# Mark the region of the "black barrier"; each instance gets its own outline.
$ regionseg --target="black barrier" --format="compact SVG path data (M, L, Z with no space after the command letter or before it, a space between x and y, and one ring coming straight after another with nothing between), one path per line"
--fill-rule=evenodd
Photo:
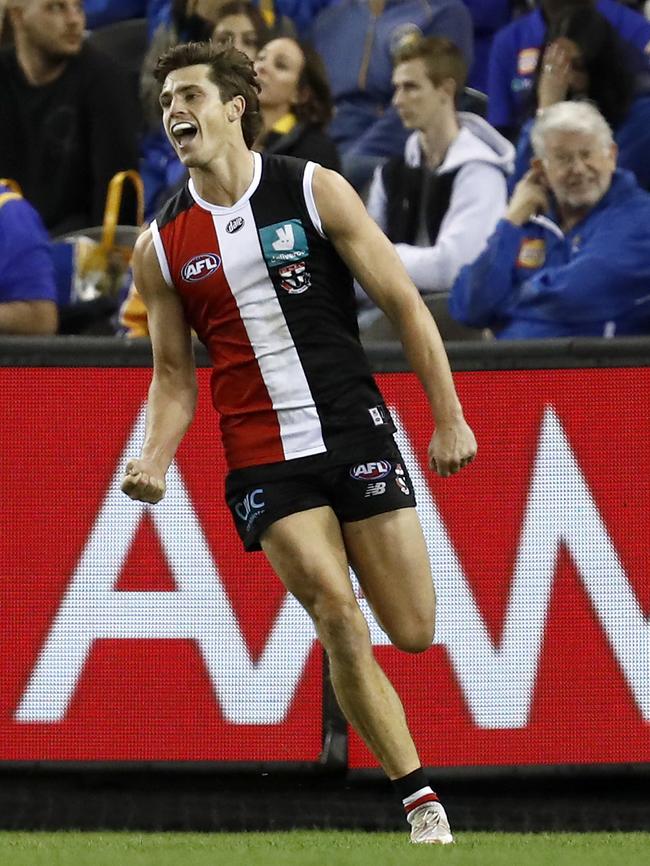
M625 337L615 339L591 338L515 341L471 341L446 343L446 349L454 371L597 368L606 367L644 367L650 365L650 337ZM126 339L98 337L57 336L45 338L0 337L0 366L51 367L146 367L152 364L151 348L148 339ZM366 351L375 372L402 372L410 370L400 345L392 343L367 346ZM197 342L195 348L197 366L209 368L210 362L204 347Z

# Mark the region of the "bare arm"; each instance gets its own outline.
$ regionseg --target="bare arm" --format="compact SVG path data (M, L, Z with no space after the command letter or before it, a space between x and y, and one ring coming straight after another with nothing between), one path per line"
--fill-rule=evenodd
M47 300L34 300L32 301L15 301L0 303L0 334L23 335L50 335L57 333L58 323L58 310L55 302Z
M190 332L177 292L164 283L149 230L138 238L133 259L134 281L146 305L154 359L154 369L148 397L145 439L140 457L128 461L121 489L132 498L154 503L163 497L165 490L165 474L194 415L197 391L196 375Z
M429 464L444 476L454 473L472 460L476 452L476 444L472 431L464 420L461 406L456 393L446 353L436 325L416 288L408 276L392 245L366 212L362 202L347 182L340 175L318 167L314 173L313 193L324 230L358 281L374 302L391 319L397 330L412 368L425 389L436 425L429 449Z

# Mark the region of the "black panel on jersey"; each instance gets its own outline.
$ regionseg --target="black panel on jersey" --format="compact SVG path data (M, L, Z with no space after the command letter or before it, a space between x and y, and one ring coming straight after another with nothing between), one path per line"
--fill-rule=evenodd
M265 227L281 225L299 219L305 232L309 251L308 256L294 265L270 264L266 255L267 268L307 378L321 421L325 445L329 450L358 439L395 430L373 377L359 338L352 276L330 241L319 234L311 220L303 193L304 160L282 156L265 156L263 160L262 179L250 201L263 250L261 233Z
M194 205L194 201L189 191L187 183L169 199L165 203L156 215L155 219L159 229L163 228L163 226L174 220L179 214L189 209Z

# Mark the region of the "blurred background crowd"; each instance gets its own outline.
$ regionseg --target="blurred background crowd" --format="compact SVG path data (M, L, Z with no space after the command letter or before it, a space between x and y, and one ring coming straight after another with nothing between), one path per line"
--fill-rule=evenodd
M192 40L231 41L251 58L258 73L263 129L253 149L308 159L345 174L393 245L447 340L650 334L650 3L613 0L195 0L0 0L0 334L113 334L126 337L147 336L146 313L131 279L129 257L138 233L187 178L162 129L154 67L160 54L175 43ZM358 287L359 324L364 342L396 339L392 325Z

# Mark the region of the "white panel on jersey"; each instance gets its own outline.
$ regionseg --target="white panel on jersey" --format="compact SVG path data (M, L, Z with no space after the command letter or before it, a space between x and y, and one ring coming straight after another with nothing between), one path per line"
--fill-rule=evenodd
M317 164L313 162L307 162L303 175L303 192L308 212L315 228L322 237L326 237L323 228L313 193L313 175L316 168Z
M250 204L246 202L243 207L229 209L223 213L213 213L213 219L218 238L224 273L235 299L262 376L278 419L285 458L290 459L326 451L320 420L306 376L263 257L254 217ZM235 215L243 219L243 225L232 234L225 229Z
M151 235L154 247L162 274L168 286L173 287L173 283L166 255L156 220L153 220L150 225Z

